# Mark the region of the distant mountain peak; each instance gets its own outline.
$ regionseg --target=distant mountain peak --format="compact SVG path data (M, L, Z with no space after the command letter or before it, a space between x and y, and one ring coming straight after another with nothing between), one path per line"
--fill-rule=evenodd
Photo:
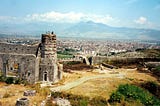
M14 35L16 31L16 33L21 33L27 35L40 35L41 33L42 32L50 30L54 30L56 32L57 36L68 37L84 37L91 38L89 37L96 38L104 38L109 39L107 38L116 39L136 39L147 40L152 39L160 40L160 32L159 30L147 29L130 28L126 27L117 27L109 26L105 24L101 23L97 23L93 21L81 21L83 22L75 23L52 23L52 26L51 23L42 23L16 24L15 25L11 24L4 25L0 24L0 33L2 33Z

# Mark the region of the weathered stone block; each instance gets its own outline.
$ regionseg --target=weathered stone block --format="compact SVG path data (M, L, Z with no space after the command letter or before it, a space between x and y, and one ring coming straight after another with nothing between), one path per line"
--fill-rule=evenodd
M29 99L27 98L21 98L17 100L16 105L17 106L29 106Z
M26 90L28 91L24 91L24 96L35 96L36 94L36 90Z

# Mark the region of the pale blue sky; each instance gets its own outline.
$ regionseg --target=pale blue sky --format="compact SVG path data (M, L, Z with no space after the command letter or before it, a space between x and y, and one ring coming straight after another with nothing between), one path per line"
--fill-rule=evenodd
M0 22L11 22L9 23L16 22L30 22L34 21L59 22L72 22L85 21L89 21L89 20L106 24L113 26L131 27L144 28L160 29L160 0L1 0L0 5Z

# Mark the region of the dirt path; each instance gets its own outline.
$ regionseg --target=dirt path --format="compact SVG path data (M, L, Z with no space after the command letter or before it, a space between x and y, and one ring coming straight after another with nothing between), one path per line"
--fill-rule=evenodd
M100 75L92 76L84 77L80 78L75 81L68 83L64 85L52 88L50 88L52 92L53 91L63 91L68 90L81 84L89 80L100 78L114 78L112 77L116 78L114 77L118 78L122 78L126 75L124 74L106 74L104 75Z

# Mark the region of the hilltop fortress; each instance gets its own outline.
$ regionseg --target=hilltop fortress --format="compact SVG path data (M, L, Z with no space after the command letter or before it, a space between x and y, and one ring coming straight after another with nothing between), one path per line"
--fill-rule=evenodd
M2 75L6 76L9 75L7 76L11 75L8 73L16 73L16 76L20 78L29 82L30 83L34 83L38 81L45 81L56 82L63 77L62 76L63 65L58 63L57 60L57 55L56 50L57 52L56 45L56 36L53 32L51 33L42 34L41 41L42 42L36 45L18 45L6 43L0 43L0 70L2 71Z

